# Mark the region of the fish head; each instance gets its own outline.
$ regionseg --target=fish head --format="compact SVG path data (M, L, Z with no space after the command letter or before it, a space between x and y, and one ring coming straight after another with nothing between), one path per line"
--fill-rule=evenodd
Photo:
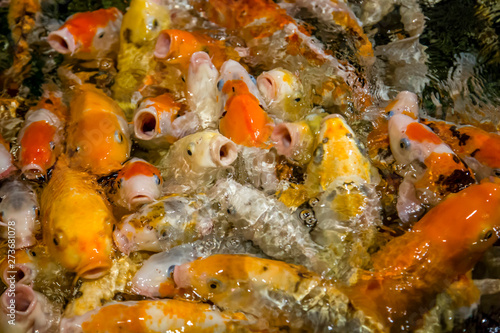
M273 69L258 76L257 81L258 88L265 102L270 108L270 113L274 106L284 110L286 114L276 114L288 120L294 121L299 119L300 111L306 106L305 101L302 84L297 76L287 70L281 69Z
M153 41L159 34L162 30L167 29L170 24L170 16L169 12L165 7L161 5L161 1L157 0L132 0L130 6L123 18L120 34L120 42L122 47L132 44L137 47L141 47L147 43Z
M118 173L116 180L116 185L119 190L120 202L126 207L131 209L145 203L151 202L160 196L163 180L160 171L153 165L141 159L133 158L132 160L128 161Z
M263 109L256 98L251 94L247 93L245 94L237 94L229 98L225 106L225 110L219 123L219 128L221 133L236 143L251 147L266 147L269 139L274 128L274 123ZM231 82L226 82L225 87ZM241 86L239 84L235 86Z
M237 88L243 89L244 91L248 90L248 92L257 98L260 104L265 107L266 104L259 91L256 79L248 73L246 69L238 62L233 60L228 60L221 66L219 79L217 85L218 90L221 93L223 106L225 105L228 99L237 92ZM246 90L243 85L235 82L234 81L242 81L246 86ZM227 81L233 81L231 85L226 86ZM234 87L235 91L232 91Z
M407 115L401 114L396 114L389 119L388 129L391 152L398 163L404 164L408 164L416 160L423 163L431 153L439 153L453 154L452 150L428 127Z
M415 226L413 231L426 236L428 241L438 245L440 249L437 255L441 258L430 258L438 261L445 260L447 265L459 274L464 274L474 266L484 253L488 249L497 241L500 235L500 184L484 182L480 184L474 184L459 192L451 194L439 204L428 212Z
M56 210L52 215L50 223L44 232L44 238L50 253L54 256L56 260L66 268L77 273L78 276L87 279L95 279L105 274L111 266L111 261L110 254L112 249L111 226L114 222L113 216L107 211L95 210L96 205L93 204L93 199L88 202L80 203L86 209L79 209L77 214L87 214L87 220L93 222L85 224L73 224L69 229L67 225L73 215L62 210ZM102 224L96 221L104 221Z
M106 174L110 172L121 168L121 164L129 157L131 145L128 130L128 125L124 119L112 113L97 110L93 111L88 111L87 115L78 122L78 126L74 127L75 131L71 135L71 141L74 146L69 148L72 163L87 169L96 174Z
M31 246L36 243L35 234L35 230L39 217L39 207L36 194L33 189L22 182L18 180L5 183L0 189L0 198L2 199L0 203L0 219L3 226L12 225L8 223L13 223L13 227L15 228L16 248L21 248Z
M20 132L18 140L20 144L19 157L19 165L24 175L30 179L34 179L45 176L48 169L54 165L56 159L62 148L60 144L61 139L59 133L60 128L58 126L59 121L52 121L49 119L41 119L41 120L30 122ZM38 110L39 113L47 110Z
M385 111L388 117L392 117L394 115L399 114L403 114L408 116L414 119L418 119L419 115L419 106L418 99L417 95L408 91L403 91L398 94L394 100L389 103L385 109Z
M59 53L85 58L90 58L104 55L114 49L118 42L118 34L122 20L122 13L116 8L113 7L108 9L102 9L91 12L77 13L68 18L61 28L49 34L48 39L49 44Z
M162 136L170 143L174 142L179 138L177 137L178 131L174 124L175 120L179 118L180 114L181 105L175 102L173 98L167 93L152 98L148 98L143 101L135 112L133 119L135 136L142 140L150 140Z

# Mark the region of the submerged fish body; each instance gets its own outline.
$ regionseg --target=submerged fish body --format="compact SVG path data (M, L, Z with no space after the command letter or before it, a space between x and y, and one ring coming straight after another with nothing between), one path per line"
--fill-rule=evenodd
M101 9L91 12L77 13L69 17L63 25L57 30L50 33L47 40L53 49L60 53L69 55L76 58L89 59L101 58L115 52L119 44L119 33L123 15L117 8L113 7L106 9Z
M2 238L7 239L14 239L14 247L18 249L26 247L30 247L36 244L35 234L39 228L39 222L38 218L39 208L38 202L36 194L32 188L19 180L13 180L3 184L0 190L0 211L2 231Z
M67 134L67 151L70 157L71 166L78 167L88 170L97 175L104 175L121 168L121 164L130 156L131 143L128 125L123 112L114 101L100 90L90 85L83 85L75 92L70 104L70 116Z
M239 229L245 239L250 240L262 250L266 255L278 259L301 263L314 270L320 271L326 268L320 253L322 249L310 237L307 227L279 201L251 187L240 184L233 180L221 180L209 191L208 196L216 203L220 204L220 210L223 214L227 214L226 219Z
M134 0L130 2L130 7L124 15L120 31L120 49L118 55L117 67L119 71L112 89L114 94L114 98L119 102L124 103L130 103L132 95L143 83L144 78L152 71L155 65L152 60L154 49L154 41L158 36L161 31L168 28L170 24L170 12L164 7L159 0Z
M418 324L423 314L431 307L437 294L443 291L459 277L471 270L484 253L498 239L500 228L500 186L492 183L484 183L477 185L472 185L461 191L450 195L426 214L421 220L416 223L411 231L392 240L373 256L373 272L361 273L358 280L349 289L347 293L354 305L386 326L411 328Z
M307 167L307 176L305 184L313 193L317 193L325 191L333 182L353 183L360 184L364 183L368 184L372 184L376 178L369 160L366 155L364 149L352 130L343 117L335 115L331 115L323 119L316 141L312 158Z
M459 126L446 122L427 119L422 122L433 130L460 158L469 160L473 159L482 165L492 169L493 174L496 169L500 169L500 135L496 133L492 133L473 126Z
M113 236L116 245L120 251L128 255L132 252L144 250L154 252L159 252L167 250L175 246L195 241L196 240L211 232L213 225L212 214L208 206L208 199L203 195L194 195L189 197L173 195L153 202L144 206L137 212L123 218L122 222L117 227L114 231Z
M6 178L7 177L16 169L14 165L14 160L10 152L10 148L9 144L5 141L1 135L0 136L0 179Z
M114 218L108 203L101 193L105 192L97 184L95 179L86 173L69 168L65 155L56 164L50 181L43 191L41 198L41 213L43 225L43 238L49 252L62 266L71 271L76 272L78 276L89 279L94 279L104 275L111 266L112 238L112 226L114 222Z
M124 207L130 210L145 203L152 202L160 196L163 182L160 172L155 166L142 159L134 158L125 163L122 169L119 171L113 187L116 194L116 198L115 202Z
M346 324L352 319L348 305L349 301L331 282L322 279L321 276L308 270L302 266L294 265L279 261L259 258L246 255L226 255L220 254L175 266L173 276L176 286L183 292L213 303L223 309L234 311L245 311L266 322L272 328L287 326L292 330L306 329L311 332L321 332L325 327L346 328Z
M245 328L251 321L242 313L222 312L207 304L170 299L152 300L117 302L107 304L83 315L70 318L64 318L60 323L60 333L111 333L124 332L147 333L176 332L248 332Z

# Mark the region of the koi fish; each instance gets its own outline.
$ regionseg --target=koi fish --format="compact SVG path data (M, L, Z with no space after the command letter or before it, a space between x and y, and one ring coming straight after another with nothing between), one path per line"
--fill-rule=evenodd
M118 48L119 38L119 33L123 16L121 12L115 7L105 9L101 9L90 12L77 13L69 17L63 25L57 30L52 32L48 35L47 40L51 47L58 52L64 54L68 54L74 58L91 59L100 58L108 55Z
M293 332L301 329L313 332L321 332L328 326L340 328L351 323L352 318L348 308L349 300L327 280L323 280L320 275L310 271L302 266L294 265L279 261L259 258L247 255L226 254L218 254L201 259L175 266L173 276L176 286L187 295L191 295L204 301L210 301L221 309L233 311L244 311L258 318L264 319L270 327L289 327Z
M42 192L41 201L41 207L43 227L43 239L48 248L48 252L63 266L70 271L76 272L78 276L87 279L95 279L105 274L111 266L112 238L112 226L114 222L114 218L107 200L102 195L103 191L97 184L95 179L87 173L68 168L67 156L62 156L56 165L49 182Z
M9 182L4 183L0 190L0 215L2 231L2 238L6 239L14 237L15 241L14 245L15 249L33 246L36 242L35 234L39 228L39 207L36 193L31 187L18 180L14 180Z
M457 126L451 123L427 119L421 122L430 128L462 159L473 162L475 160L482 165L492 169L500 169L500 135L495 133L488 132L479 128L472 126ZM472 165L478 163L469 163Z
M117 225L113 233L114 242L119 250L127 255L133 252L142 250L156 252L164 251L181 244L192 242L210 233L213 226L212 215L207 203L207 198L203 195L194 195L189 197L179 196L169 196L141 207L139 211L133 214L124 217L121 223Z
M490 248L500 235L500 186L492 183L483 183L476 185L472 185L457 193L451 194L433 208L419 221L415 224L412 230L392 240L373 256L373 272L364 272L360 274L358 280L345 290L354 306L363 311L366 315L371 316L388 328L392 327L404 330L415 327L423 314L431 307L437 294L443 291L461 276L471 270L486 250Z
M220 207L220 211L227 214L226 218L238 231L245 239L250 240L267 255L274 258L299 263L304 263L307 267L317 271L321 271L326 268L324 263L325 257L323 257L322 248L312 240L306 227L289 209L277 200L254 188L242 185L231 179L222 179L208 191L208 196Z
M388 122L390 117L399 114L404 114L414 119L418 120L419 116L419 109L418 98L416 94L407 91L403 91L398 93L396 97L383 109L374 121L374 128L368 135L367 140L368 154L374 163L381 166L382 168L386 166L383 160L384 157L389 155L389 151L390 143L388 131Z
M430 128L420 123L416 120L404 114L391 116L388 126L391 151L397 162L404 165L417 164L424 165L424 167L418 166L414 175L403 175L407 181L413 184L420 200L433 206L448 194L457 192L474 183L475 179L472 171ZM398 208L398 212L404 223L414 219L408 213L416 210L401 204Z
M117 302L107 304L83 315L70 318L62 318L60 325L60 333L109 333L126 332L147 333L174 332L248 332L245 327L253 322L243 313L222 312L207 304L178 300L167 299L163 300L152 300Z
M133 92L142 85L146 75L150 74L155 66L155 62L150 60L153 58L154 46L154 42L161 31L168 28L170 24L170 14L167 8L161 4L161 0L131 0L129 10L124 14L120 32L120 46L117 64L118 73L112 86L113 96L122 106L129 105Z
M189 109L197 115L200 121L200 126L202 129L211 128L215 129L222 113L221 110L220 99L218 95L217 81L219 75L218 71L212 62L209 56L206 52L196 52L191 56L187 80L187 96Z
M216 175L222 170L230 166L236 159L238 155L237 151L237 147L234 142L214 131L205 130L187 136L175 142L171 147L168 152L161 160L158 165L165 181L166 187L173 186L182 186L191 189L197 189L210 183L216 179Z
M31 110L26 114L24 125L18 135L18 141L20 145L19 156L19 167L26 178L30 179L45 178L48 171L54 164L57 158L61 153L63 149L63 136L66 108L62 103L62 96L57 93L48 93L38 104L36 108Z
M0 329L4 332L31 332L50 333L57 329L57 314L55 309L46 297L42 294L33 290L31 286L17 283L14 288L14 292L7 290L0 296ZM14 325L11 324L12 322L8 314L12 314L9 307L11 304L15 304L15 308L14 312L15 316Z
M197 258L194 243L189 243L177 246L167 251L154 254L147 260L143 264L141 268L135 274L132 281L132 291L137 294L149 297L172 297L180 294L173 279L173 271L175 266L195 260Z
M4 140L2 136L0 134L0 179L3 179L7 177L16 169L13 163L13 158L10 152L10 148L8 143Z
M305 184L311 191L316 193L325 191L334 181L339 182L348 183L353 182L359 184L361 183L372 184L377 177L365 153L365 149L361 145L355 134L343 117L336 115L332 115L324 118L322 121L319 133L316 139L315 146L312 159L307 166L307 176Z
M118 173L113 186L113 191L115 194L115 202L121 206L131 210L140 205L154 201L160 196L163 182L160 171L153 165L139 158L133 158L125 163L123 167Z
M187 112L182 115L181 104L175 102L171 96L167 93L156 97L148 98L143 101L135 112L133 118L134 126L134 130L136 137L142 140L149 140L162 139L157 141L164 142L171 144L183 137L194 132L198 126L198 117L192 112Z
M67 134L67 150L70 157L71 166L77 166L88 170L97 175L105 175L113 171L120 169L122 164L130 155L131 144L128 126L123 112L113 100L101 91L90 85L81 85L74 94L70 104L70 119Z
M352 34L353 40L356 46L357 53L362 57L373 57L374 53L372 45L366 34L365 34L359 21L346 3L336 0L331 0L317 3L306 0L293 0L289 2L296 4L299 7L307 10L315 14L317 19L328 24L332 22L337 25L350 34Z
M257 86L265 101L268 106L267 111L285 121L297 121L303 117L304 113L308 111L307 107L308 105L302 84L298 77L289 71L281 68L277 68L270 71L264 72L257 77Z
M197 32L191 32L174 29L168 29L160 32L156 42L154 56L158 59L165 61L169 64L176 65L180 67L182 71L186 72L188 68L191 57L195 52L204 51L208 54L216 68L220 68L227 59L225 42L222 40L217 40L212 38L207 35Z
M227 60L222 67L218 87L222 97L223 108L222 117L219 123L219 128L222 134L238 144L250 147L256 147L267 148L267 144L274 125L272 121L263 109L264 101L257 88L255 79L237 62L232 60Z

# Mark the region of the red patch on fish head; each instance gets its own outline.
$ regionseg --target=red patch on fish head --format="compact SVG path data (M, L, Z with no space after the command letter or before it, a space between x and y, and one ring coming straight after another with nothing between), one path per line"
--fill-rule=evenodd
M44 170L45 170L53 164L55 156L53 151L54 147L54 139L56 131L56 128L44 121L38 121L29 125L26 129L20 143L21 147L20 160L21 165L35 164L39 166Z
M410 140L420 142L427 142L432 143L438 145L444 142L434 133L430 129L424 125L417 122L412 122L407 126L406 130L406 134Z

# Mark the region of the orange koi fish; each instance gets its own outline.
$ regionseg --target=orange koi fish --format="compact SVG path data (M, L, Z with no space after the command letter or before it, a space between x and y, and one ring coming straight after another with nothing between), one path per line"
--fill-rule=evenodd
M458 126L454 124L442 121L428 120L421 121L430 128L457 154L462 158L469 156L489 168L496 169L500 169L500 134L488 132L473 126Z
M101 9L91 12L77 13L69 17L63 25L56 31L51 32L48 36L47 40L53 49L62 54L68 54L73 57L85 59L93 59L103 57L109 54L117 49L119 41L119 33L123 15L117 8L112 7L107 9Z
M107 304L83 315L69 318L63 318L60 325L60 333L70 332L75 333L113 333L124 332L147 333L174 332L191 332L195 333L212 332L250 332L243 328L251 322L243 313L222 312L210 305L201 303L169 299L163 300L153 300L118 302Z
M81 85L75 93L70 103L70 119L67 138L67 149L72 166L77 166L88 170L98 175L104 175L121 168L122 164L130 155L131 144L128 126L123 112L113 100L101 91L90 85Z
M54 92L48 92L45 96L34 109L30 111L26 114L24 126L20 131L18 135L18 141L20 145L19 158L18 166L27 179L45 178L47 171L53 166L57 158L63 150L63 131L66 113L66 107L62 102L62 95Z
M218 83L218 88L222 96L222 103L224 103L224 109L219 125L220 133L236 142L235 143L251 147L266 147L271 134L273 130L274 124L263 108L264 103L256 84L255 78L249 75L245 69L236 61L229 60L225 62L221 69L221 74Z
M416 120L403 114L391 116L388 126L391 151L397 162L404 165L415 163L416 170L412 175L402 174L407 182L413 184L419 198L423 202L434 205L448 194L457 192L474 183L475 179L472 170L428 127L420 123ZM408 205L413 205L412 199L408 199L408 204L402 204L405 199L403 192L412 193L411 189L402 187L400 193L398 212L404 222L410 221L406 216L405 210L409 209Z
M9 144L5 141L1 135L0 136L0 179L3 179L7 177L16 169L13 163L13 158L10 152L10 148Z
M66 156L62 156L58 161L48 184L43 190L41 198L41 209L43 238L49 252L62 266L71 271L76 272L78 276L88 279L95 279L105 274L111 266L112 238L112 226L115 221L109 205L106 199L102 194L103 190L98 186L96 180L89 174L69 168Z
M406 91L402 91L383 109L381 111L374 123L374 127L367 137L367 146L369 155L374 162L380 163L381 155L385 154L388 151L390 144L388 133L388 119L394 115L400 114L404 114L418 120L419 110L418 98L416 94Z
M116 203L130 210L142 204L152 202L160 196L163 182L160 171L153 165L141 159L133 158L125 163L122 169L119 171L113 187L117 197L116 199Z
M187 112L183 113L181 109L181 104L175 102L170 95L168 93L155 97L146 99L140 104L133 117L134 129L136 137L142 140L152 140L161 138L161 142L171 144L183 137L196 131L198 124L198 118L193 112Z
M392 240L373 257L373 273L362 273L357 282L345 290L354 306L362 310L366 315L371 316L387 327L404 331L417 325L424 314L433 306L436 295L442 292L474 267L485 251L493 245L500 235L500 185L491 183L485 183L477 185L473 185L455 194L451 194L439 204L430 210L421 220L416 223L411 231Z
M224 40L217 40L212 38L207 35L197 32L191 32L174 29L168 29L160 32L156 43L154 55L157 59L161 59L168 62L168 64L174 64L178 65L185 71L187 71L191 57L195 52L202 51L207 52L216 68L220 68L224 62L228 59ZM232 53L237 54L234 51Z
M225 254L216 254L211 256L175 266L173 276L176 286L188 296L193 296L205 301L210 301L222 309L232 311L243 311L263 320L272 328L281 327L289 327L293 333L303 330L314 332L333 324L337 328L344 328L352 318L347 306L349 301L330 281L322 279L320 275L310 271L304 267L275 260L264 259L247 255Z

